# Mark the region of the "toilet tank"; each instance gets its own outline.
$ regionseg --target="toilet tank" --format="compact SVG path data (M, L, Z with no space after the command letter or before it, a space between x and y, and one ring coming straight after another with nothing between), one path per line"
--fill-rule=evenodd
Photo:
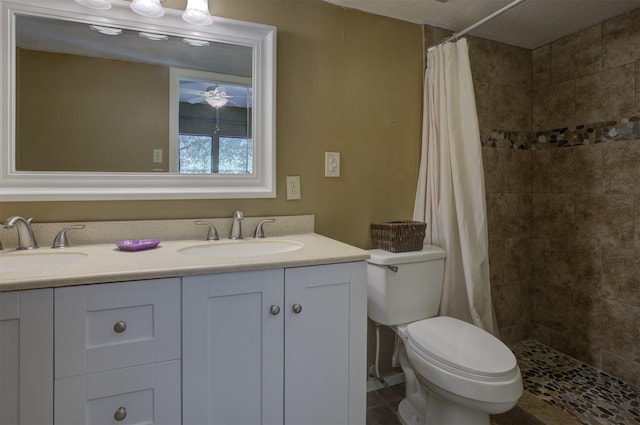
M422 251L417 251L401 253L393 253L379 249L369 250L371 257L368 261L367 270L368 296L368 315L371 320L381 324L390 326L413 322L438 315L439 307L441 298L444 272L444 265L446 254L444 250L435 246L425 245Z

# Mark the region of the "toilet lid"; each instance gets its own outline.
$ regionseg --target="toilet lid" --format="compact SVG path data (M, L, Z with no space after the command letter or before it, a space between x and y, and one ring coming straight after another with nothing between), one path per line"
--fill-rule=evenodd
M380 265L396 265L420 262L438 260L446 257L446 253L443 249L436 246L428 245L424 245L422 250L397 253L393 253L382 249L377 249L369 250L370 257L367 261L370 263Z
M506 345L489 333L466 322L451 317L441 316L410 323L407 327L407 336L414 350L422 357L428 359L433 359L448 369L491 379L511 374L517 369L516 358Z

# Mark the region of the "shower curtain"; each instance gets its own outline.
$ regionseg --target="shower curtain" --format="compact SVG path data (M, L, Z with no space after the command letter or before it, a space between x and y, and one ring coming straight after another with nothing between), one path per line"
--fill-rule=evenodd
M439 246L447 252L440 314L465 320L497 336L497 327L491 301L488 255L487 221L484 178L478 122L466 39L461 39L456 43L448 43L435 47L428 52L424 89L424 111L421 161L414 210L414 219L427 222L427 232L425 243Z

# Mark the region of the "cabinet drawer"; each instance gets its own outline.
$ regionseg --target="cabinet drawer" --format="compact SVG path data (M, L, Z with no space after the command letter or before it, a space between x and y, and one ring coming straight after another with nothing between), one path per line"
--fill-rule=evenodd
M180 360L171 361L122 369L81 376L59 379L55 381L55 424L78 424L177 424L181 423L180 368Z
M59 288L55 290L55 378L62 378L93 373L180 358L180 279L156 280Z

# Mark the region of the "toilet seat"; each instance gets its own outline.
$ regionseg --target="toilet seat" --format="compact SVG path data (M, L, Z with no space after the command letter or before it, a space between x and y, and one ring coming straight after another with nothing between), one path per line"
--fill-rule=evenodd
M501 381L514 375L518 369L516 358L506 345L489 333L475 326L461 320L444 316L440 316L411 323L406 327L406 336L413 351L426 361L430 362L451 373L477 381L490 382Z
M492 335L470 324L454 318L439 316L408 324L404 330L404 341L408 357L419 381L434 392L449 400L456 400L457 404L480 407L485 411L492 414L506 411L516 402L522 393L522 385L521 374L514 355L504 344Z

